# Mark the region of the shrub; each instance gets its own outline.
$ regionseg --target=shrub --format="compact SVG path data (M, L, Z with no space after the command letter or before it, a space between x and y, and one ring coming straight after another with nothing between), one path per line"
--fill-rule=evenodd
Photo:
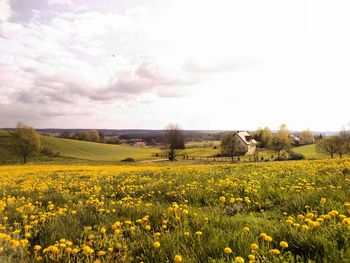
M289 155L288 159L291 160L304 160L305 158L305 156L303 154L297 153L293 151L289 151Z
M126 158L120 161L123 162L135 162L135 160L133 158L129 157Z
M284 156L279 156L274 159L276 161L284 161L289 160Z
M48 156L53 157L58 157L60 154L60 152L51 150L49 147L44 147L41 149L41 153Z

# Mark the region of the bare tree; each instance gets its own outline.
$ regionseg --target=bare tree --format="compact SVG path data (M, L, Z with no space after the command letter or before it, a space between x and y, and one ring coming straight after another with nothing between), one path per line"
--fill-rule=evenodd
M345 147L346 151L346 153L350 153L350 131L345 129L345 127L340 131L339 136Z
M340 131L338 136L335 137L336 149L336 153L339 154L339 157L342 158L344 154L349 153L350 151L350 136L349 131L345 130L345 128Z
M235 132L226 132L228 133L223 134L220 147L221 149L221 154L227 156L231 157L231 161L233 161L233 157L240 154L240 147L239 142L237 136L233 136L235 135Z
M11 133L15 140L15 149L18 155L19 155L23 158L23 162L26 163L28 158L32 155L39 152L41 147L41 144L39 136L37 132L31 127L27 125L23 124L19 122L16 127L15 131Z
M184 136L183 131L179 125L177 124L169 124L166 128L164 132L164 139L165 145L168 150L168 156L170 161L174 161L176 157L176 150L185 148L185 140Z
M316 151L323 153L330 154L331 158L333 158L335 153L337 153L338 147L338 141L337 136L329 136L331 137L326 137L323 139L317 141L316 144Z

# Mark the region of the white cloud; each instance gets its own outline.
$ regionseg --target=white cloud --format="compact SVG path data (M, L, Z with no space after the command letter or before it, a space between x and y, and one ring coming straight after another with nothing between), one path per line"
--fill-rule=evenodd
M11 17L12 13L12 12L10 4L10 0L0 0L0 23L6 21Z
M62 5L68 5L68 6L72 5L72 1L70 0L48 0L48 4L51 5L57 4Z

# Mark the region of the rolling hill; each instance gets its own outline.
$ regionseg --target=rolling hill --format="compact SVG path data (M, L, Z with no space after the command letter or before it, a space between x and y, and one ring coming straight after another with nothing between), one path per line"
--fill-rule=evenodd
M293 151L297 153L303 154L304 155L306 159L320 159L327 158L328 156L324 154L320 153L319 154L316 150L316 144L312 144L308 145L305 145L292 148Z
M120 161L128 157L134 158L137 161L150 159L154 159L154 153L161 151L157 148L147 147L137 147L125 145L114 145L97 143L51 137L42 135L40 136L43 147L47 147L53 151L60 153L59 157L52 157L41 155L32 157L29 161L35 162L48 161L71 162L88 161L115 162ZM14 153L12 148L13 140L10 134L6 131L0 131L0 163L11 163L20 161L18 157Z

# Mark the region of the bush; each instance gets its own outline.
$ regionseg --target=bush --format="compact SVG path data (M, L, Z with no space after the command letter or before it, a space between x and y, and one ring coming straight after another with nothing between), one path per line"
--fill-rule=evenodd
M48 156L53 157L58 157L60 154L60 152L56 151L56 152L47 147L43 147L41 150L41 153Z
M135 162L135 160L133 158L129 157L126 158L120 161L123 162Z
M281 156L276 157L274 160L277 161L284 161L288 160L286 157L281 155Z
M289 155L288 159L291 160L304 160L305 158L305 156L303 154L297 153L293 151L289 151Z

